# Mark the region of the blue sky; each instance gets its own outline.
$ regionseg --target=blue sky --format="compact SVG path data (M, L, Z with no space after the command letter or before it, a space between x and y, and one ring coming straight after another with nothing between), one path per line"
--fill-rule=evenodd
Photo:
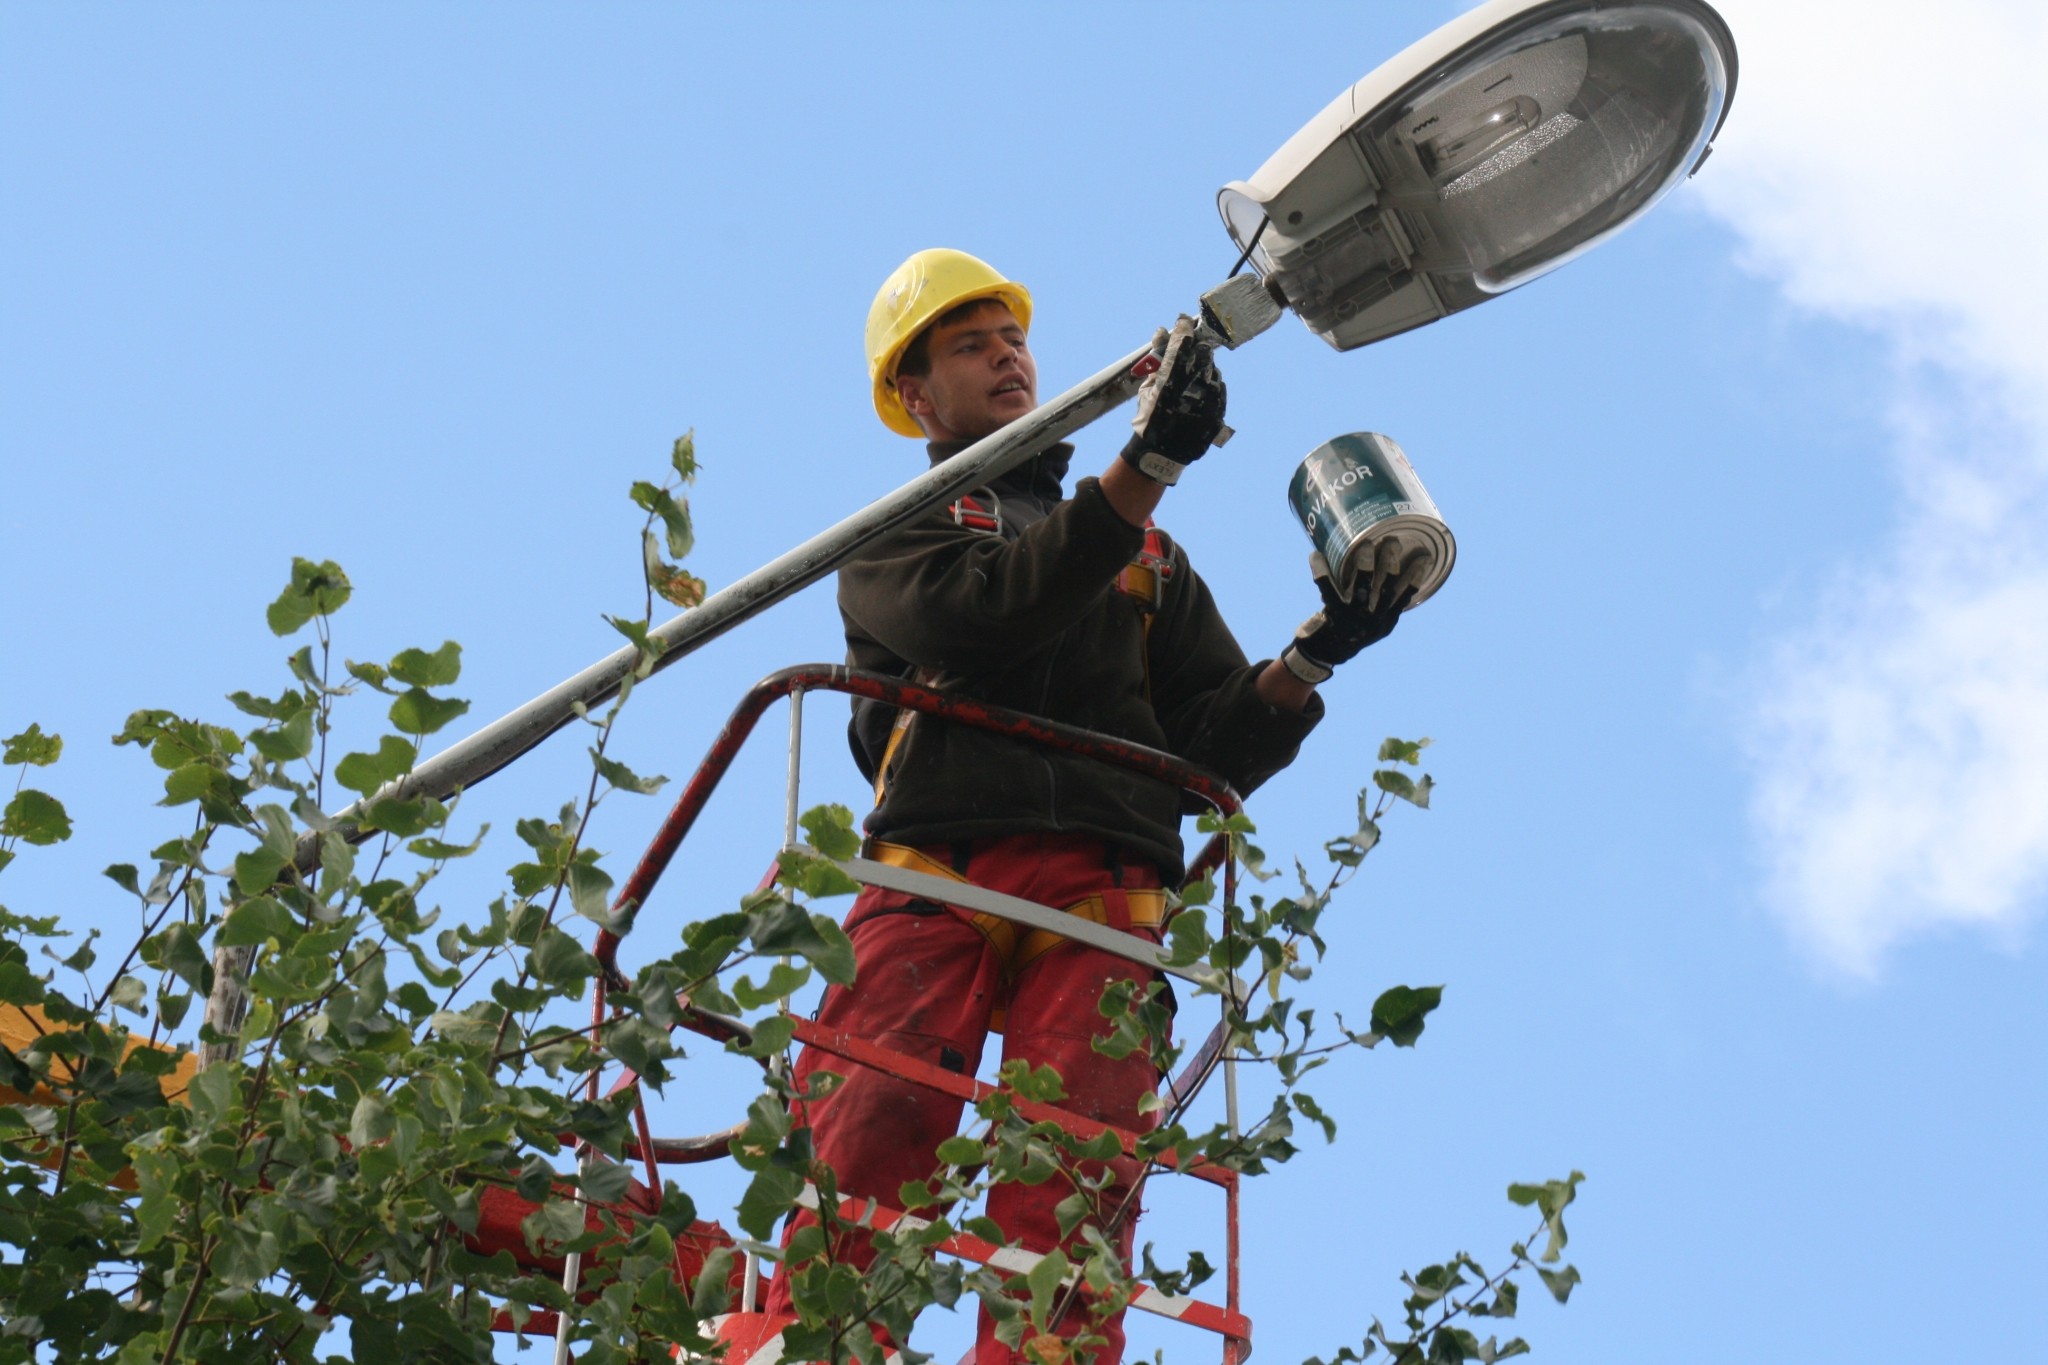
M2043 285L2031 249L2048 203L2023 76L2048 52L2048 23L2016 2L1918 6L1729 3L1744 65L1728 129L1706 171L1630 232L1531 288L1422 332L1338 356L1290 320L1225 362L1238 435L1162 508L1252 654L1272 653L1314 603L1283 492L1296 461L1334 433L1378 429L1403 442L1460 539L1447 588L1327 688L1331 714L1298 763L1252 803L1269 851L1309 854L1343 826L1382 735L1434 735L1435 810L1402 813L1333 919L1332 956L1307 998L1357 1016L1384 985L1447 983L1446 1002L1415 1051L1346 1057L1317 1088L1343 1130L1249 1192L1246 1295L1263 1359L1326 1355L1399 1307L1398 1271L1466 1247L1485 1260L1526 1231L1503 1186L1585 1169L1572 1252L1588 1283L1566 1311L1530 1300L1522 1328L1546 1359L1580 1361L1923 1357L1991 1280L2019 1287L2043 1278L2041 911L2048 847L2048 568L2040 548L2048 449ZM639 603L633 479L658 476L675 434L698 433L698 572L723 585L920 469L921 452L874 421L858 349L867 300L903 255L939 243L979 253L1035 290L1041 387L1051 393L1135 346L1232 265L1212 201L1333 95L1457 8L1391 0L1368 6L1038 8L261 6L0 7L0 727L62 731L68 754L45 783L71 806L78 837L8 870L7 904L118 929L123 897L95 874L167 836L145 759L102 743L140 705L227 717L226 691L278 685L285 648L261 624L295 554L341 561L357 585L338 640L357 659L458 638L477 721L502 713L613 647L601 616ZM829 588L820 586L667 672L636 699L620 738L636 768L685 775L742 689L775 666L840 654ZM779 713L664 884L670 916L719 908L752 883L780 837ZM508 864L511 822L580 791L578 746L559 739L466 802ZM860 801L832 701L813 703L804 799ZM722 1127L741 1078L710 1058L702 1093L670 1096L658 1126L679 1133ZM1213 1233L1221 1214L1197 1191L1166 1198L1145 1229L1167 1249ZM645 842L665 803L607 806L599 840L622 863ZM1113 419L1081 437L1077 471L1099 468L1120 441ZM1155 1331L1133 1342L1191 1359L1210 1343ZM963 1330L935 1314L935 1349Z

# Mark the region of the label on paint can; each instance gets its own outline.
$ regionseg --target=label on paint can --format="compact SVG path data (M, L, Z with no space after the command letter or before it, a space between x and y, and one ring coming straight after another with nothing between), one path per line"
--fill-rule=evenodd
M1337 436L1307 455L1289 483L1288 500L1296 518L1330 571L1339 596L1348 602L1361 587L1374 594L1393 576L1417 588L1410 608L1429 598L1449 575L1455 562L1456 542L1405 453L1392 439L1377 433L1365 432Z

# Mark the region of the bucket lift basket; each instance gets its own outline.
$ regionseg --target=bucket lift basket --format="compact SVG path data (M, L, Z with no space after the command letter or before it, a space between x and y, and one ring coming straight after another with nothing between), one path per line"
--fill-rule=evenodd
M1178 787L1227 817L1241 810L1240 799L1223 780L1167 754L1120 739L946 694L892 676L815 663L783 669L751 687L724 725L614 902L643 908L684 840L769 705L787 696L791 713L784 847L796 845L803 697L814 689L839 692L1100 761ZM837 863L853 879L1049 930L1242 1001L1243 985L1203 964L1176 965L1147 940L1008 895L856 857ZM1225 1197L1224 1303L1215 1304L1142 1286L1130 1306L1220 1335L1224 1365L1237 1365L1251 1354L1251 1323L1240 1310L1239 1174L1226 1167L1199 1161L1177 1169L1167 1153L1156 1165L1220 1187ZM643 1170L613 1214L623 1219L650 1216L660 1202L660 1165L701 1162L725 1156L745 1125L686 1139L656 1137L636 1090L634 1132L623 1155ZM798 1017L792 1020L796 1042L973 1103L996 1088ZM1225 1078L1226 1121L1237 1129L1236 1085L1227 1023L1220 1021L1180 1073L1161 1086L1169 1107L1183 1107L1219 1069ZM1041 1259L1034 1253L958 1233L940 1245L943 1252L1013 1274L1026 1272ZM593 1000L593 1038L611 1016L608 995L631 985L616 962L621 939L605 929L592 948L601 968ZM1112 1133L1128 1155L1134 1153L1138 1135L1044 1104L1016 1100L1017 1111L1032 1121L1051 1120L1081 1140ZM1219 834L1191 861L1189 883L1220 870L1225 905L1235 901L1236 866L1227 837ZM718 1225L701 1223L678 1245L677 1276L693 1277L710 1251L732 1240ZM914 1216L861 1199L846 1199L838 1209L842 1219L878 1230L916 1225ZM684 1026L713 1039L746 1039L748 1025L683 1003ZM507 1245L529 1205L503 1200L507 1206L480 1231ZM755 1309L759 1270L750 1257L734 1274L742 1311ZM565 1287L575 1294L580 1261L574 1256L545 1263L548 1270L562 1268ZM540 1311L526 1320L522 1331L547 1335L559 1327L554 1314ZM729 1361L780 1359L778 1346L764 1343L764 1349L728 1351ZM628 1069L611 1080L610 1093L637 1087L638 1075ZM499 1314L498 1330L513 1331L509 1315ZM603 1082L594 1074L588 1082L593 1098ZM772 864L761 886L771 885L777 868ZM816 1192L808 1187L803 1198L815 1208Z

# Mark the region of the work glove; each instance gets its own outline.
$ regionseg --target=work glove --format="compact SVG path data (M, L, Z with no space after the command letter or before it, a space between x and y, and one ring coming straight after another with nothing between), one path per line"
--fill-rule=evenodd
M1214 364L1212 347L1197 339L1193 320L1183 315L1171 329L1159 369L1147 378L1139 392L1132 437L1120 453L1123 461L1155 481L1169 486L1177 482L1185 467L1200 459L1212 445L1222 445L1232 432L1224 423L1226 387Z
M1430 567L1432 557L1427 549L1414 549L1403 556L1399 544L1389 540L1378 545L1374 565L1359 572L1348 601L1339 591L1321 552L1311 553L1311 567L1323 606L1298 628L1294 641L1282 652L1281 661L1300 680L1317 685L1333 675L1335 668L1389 635L1417 594L1420 580Z

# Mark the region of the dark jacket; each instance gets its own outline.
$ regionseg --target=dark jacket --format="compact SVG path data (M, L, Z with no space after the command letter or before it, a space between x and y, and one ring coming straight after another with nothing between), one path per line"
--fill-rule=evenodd
M875 546L839 572L839 597L851 666L907 676L920 672L939 689L1161 748L1226 778L1243 794L1286 765L1323 713L1319 698L1303 714L1272 707L1254 692L1259 665L1249 664L1182 550L1174 544L1163 600L1148 637L1139 601L1115 588L1117 574L1143 547L1144 533L1117 516L1094 478L1081 479L1068 499L1061 486L1073 449L1061 443L992 484L1003 522L1000 534L963 526L942 506ZM1157 864L1170 882L1181 876L1180 799L1172 787L1086 760L920 716L894 755L884 801L865 822L870 835L917 846L1020 832L1065 831L1096 835ZM875 702L856 702L852 735L856 757L871 780L897 713ZM964 444L931 443L934 464L958 452Z

